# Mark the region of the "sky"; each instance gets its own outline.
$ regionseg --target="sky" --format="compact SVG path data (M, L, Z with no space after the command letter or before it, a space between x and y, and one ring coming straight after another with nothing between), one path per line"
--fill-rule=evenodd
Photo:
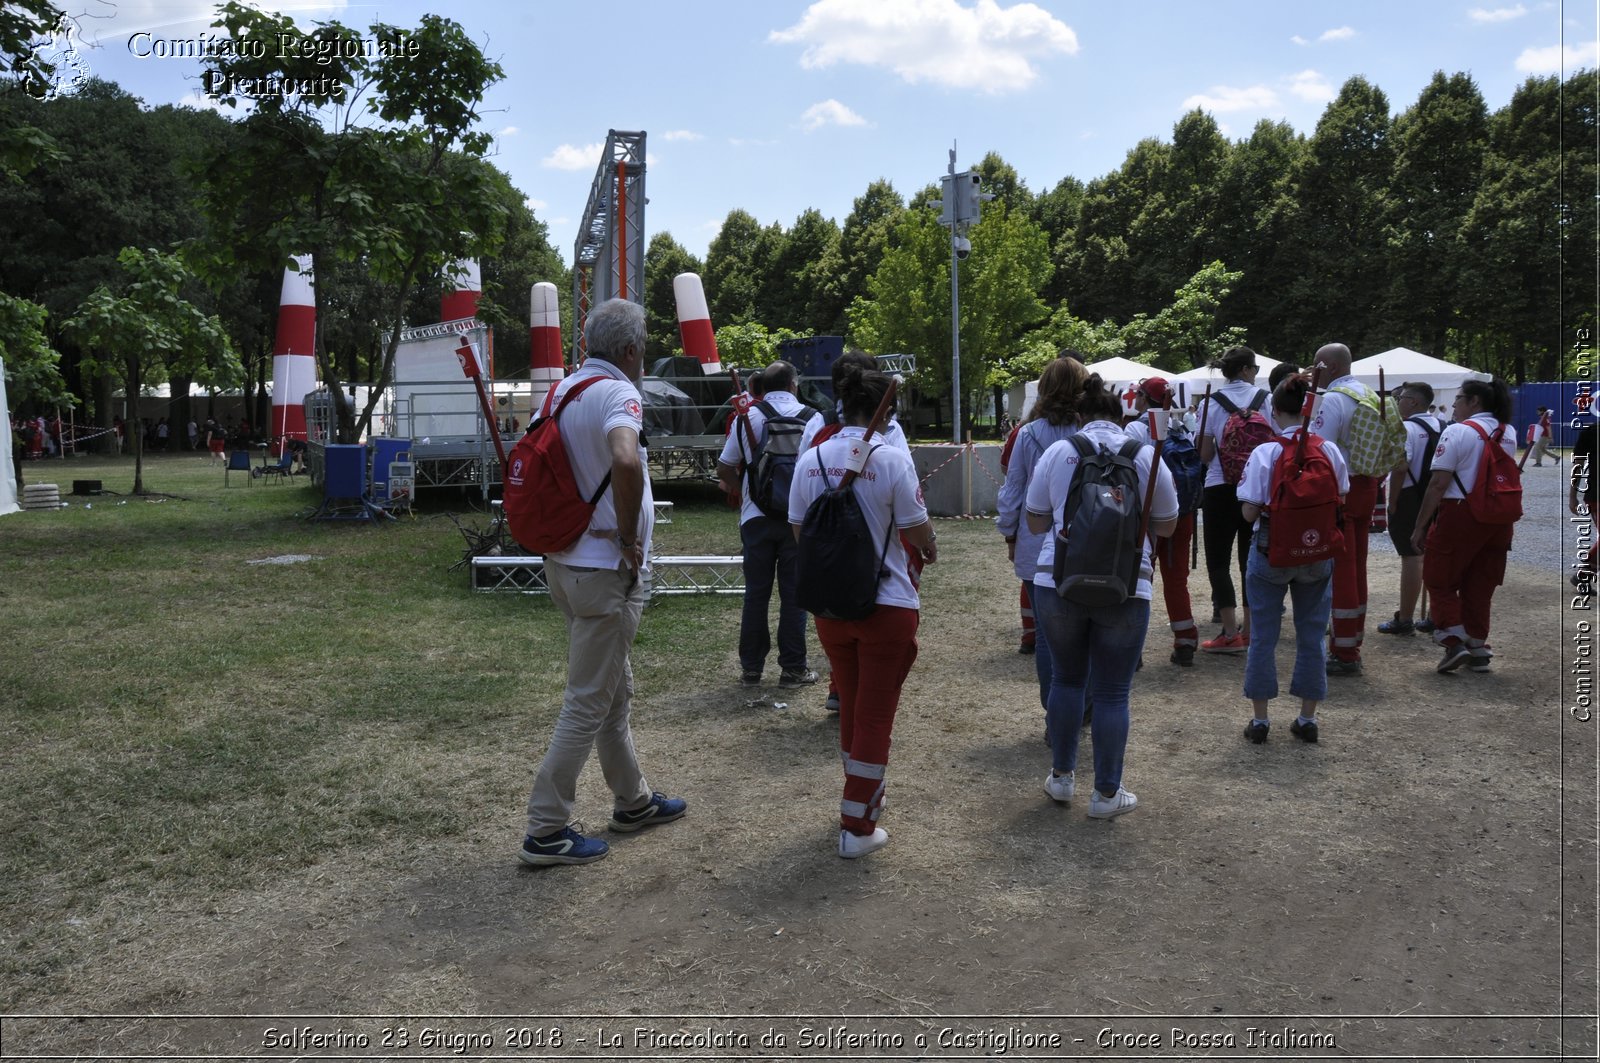
M1147 0L1117 5L1087 0L815 0L612 0L608 3L361 0L265 0L257 5L291 15L304 26L331 18L361 30L377 21L407 27L432 11L456 20L506 72L485 100L482 128L494 134L493 163L511 175L568 263L607 131L646 132L647 233L666 232L701 257L732 208L788 228L809 207L841 222L872 181L886 177L902 195L912 196L944 175L952 146L961 171L997 151L1036 193L1070 175L1086 181L1115 170L1141 138L1170 140L1174 123L1195 106L1210 112L1230 139L1242 139L1265 117L1309 134L1345 79L1359 74L1385 92L1394 115L1411 105L1436 71L1470 73L1493 111L1533 74L1563 76L1600 65L1597 25L1600 0L1351 0L1329 5L1280 0ZM55 0L78 18L74 45L91 74L114 81L150 105L216 106L200 92L203 60L171 56L208 35L214 3L188 0Z

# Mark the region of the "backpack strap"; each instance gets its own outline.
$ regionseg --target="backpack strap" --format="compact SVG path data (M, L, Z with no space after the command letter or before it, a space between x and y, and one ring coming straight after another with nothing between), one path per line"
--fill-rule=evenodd
M1269 396L1267 392L1263 389L1259 389L1249 405L1250 412L1259 412L1262 407Z
M1224 395L1220 391L1212 395L1212 400L1216 402L1229 414L1240 413L1240 408Z
M1480 424L1470 418L1462 423L1471 428L1478 434L1486 447L1490 445L1499 445L1503 438L1504 430L1504 425L1498 426L1492 437ZM1452 476L1458 489L1465 498L1469 493L1462 482L1457 471L1452 469ZM1480 466L1483 461L1480 457Z
M549 416L559 424L559 416L571 402L592 385L609 378L602 376L593 376L574 385L564 394L560 403L555 409L553 415L550 411L550 405L556 389L552 388L548 393L544 405L544 410L541 416ZM599 485L587 503L592 506L597 503L610 484L613 471L608 468ZM532 426L528 429L531 433Z
M1437 420L1429 415L1421 414L1416 414L1411 417L1406 418L1407 422L1414 424L1423 430L1427 439L1427 449L1423 462L1424 473L1431 473L1432 458L1443 429L1437 424ZM1407 475L1411 482L1409 486L1420 486L1420 480L1411 476L1408 462Z

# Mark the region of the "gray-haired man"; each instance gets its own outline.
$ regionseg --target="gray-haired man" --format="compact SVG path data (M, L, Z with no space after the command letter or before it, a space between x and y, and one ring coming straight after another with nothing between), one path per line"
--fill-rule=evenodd
M536 865L591 863L608 855L608 843L582 834L571 822L577 779L592 750L597 751L605 780L615 797L610 829L626 833L683 816L687 802L651 791L637 763L630 726L632 676L629 655L641 617L654 509L641 434L642 404L638 389L646 340L644 310L637 304L614 298L595 306L586 320L587 361L556 387L552 409L570 388L586 380L600 378L567 406L559 421L560 431L580 493L591 498L608 471L611 485L601 496L587 530L571 548L545 556L544 569L551 595L566 620L569 637L568 674L562 706L529 799L527 834L519 855L523 862Z

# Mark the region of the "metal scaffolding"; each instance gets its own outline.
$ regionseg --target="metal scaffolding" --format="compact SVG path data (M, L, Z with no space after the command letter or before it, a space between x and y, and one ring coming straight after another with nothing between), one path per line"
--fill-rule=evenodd
M645 177L645 132L609 131L579 230L574 252L573 297L572 365L577 366L585 356L584 329L588 311L593 304L612 298L624 298L643 304Z

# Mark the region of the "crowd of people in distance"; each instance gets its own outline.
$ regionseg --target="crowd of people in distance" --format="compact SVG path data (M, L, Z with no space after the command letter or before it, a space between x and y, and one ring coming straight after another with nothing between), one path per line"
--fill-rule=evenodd
M1367 544L1385 494L1389 534L1402 558L1398 609L1376 630L1397 637L1428 631L1439 648L1438 673L1492 671L1491 620L1494 591L1503 582L1516 518L1481 501L1516 478L1496 462L1518 452L1509 391L1500 380L1466 380L1446 421L1428 384L1407 381L1382 396L1352 375L1349 348L1329 342L1305 366L1279 365L1262 387L1253 350L1234 346L1213 363L1225 382L1190 410L1174 409L1170 382L1154 375L1123 395L1066 350L1042 371L1037 399L1007 439L997 525L1019 584L1024 652L1032 652L1050 764L1042 786L1052 802L1074 802L1082 736L1092 745L1088 817L1110 820L1140 807L1124 779L1132 686L1141 667L1156 583L1162 584L1175 667L1192 668L1196 654L1243 655L1244 739L1265 745L1280 687L1276 652L1286 621L1292 626L1291 737L1319 744L1331 678L1362 675L1369 599ZM842 775L837 855L852 860L882 848L889 749L902 686L918 656L921 572L939 553L905 434L889 415L894 383L868 355L849 351L833 364L834 408L818 411L799 401L795 366L780 361L755 374L734 404L716 474L738 511L745 586L738 641L739 683L758 688L775 651L780 689L820 683L805 647L809 611L832 673L825 708L837 716ZM572 818L577 775L594 750L614 799L610 829L625 833L683 817L688 802L650 787L637 763L629 722L633 689L629 655L649 574L652 502L639 394L645 322L637 305L611 300L592 311L585 326L589 359L556 388L555 400L580 387L593 387L558 422L580 495L600 492L585 534L545 558L548 584L569 630L568 676L561 709L531 792L520 860L536 866L587 863L607 856L607 842L583 832ZM821 608L807 561L823 526L816 516L848 491L855 535L881 554L859 587L867 602L859 615ZM1576 515L1594 503L1592 423L1573 452L1569 506ZM1191 550L1202 550L1217 634L1203 640L1188 587ZM1594 552L1573 582L1592 591ZM776 639L768 621L774 589L779 599Z

